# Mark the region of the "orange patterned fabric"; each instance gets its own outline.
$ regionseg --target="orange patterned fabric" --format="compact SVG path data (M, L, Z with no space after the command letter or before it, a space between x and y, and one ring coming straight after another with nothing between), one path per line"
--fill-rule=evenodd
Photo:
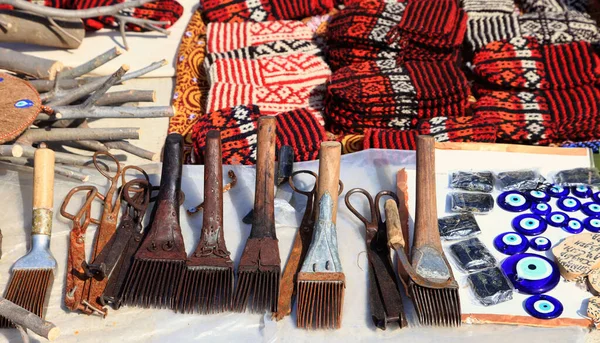
M191 131L193 126L204 112L206 102L205 98L208 92L209 87L206 75L202 66L206 52L206 27L202 19L200 11L196 11L192 16L182 37L177 56L176 73L176 82L173 95L172 104L175 109L175 114L170 120L168 133L178 133L184 136L184 163L197 163L193 153Z

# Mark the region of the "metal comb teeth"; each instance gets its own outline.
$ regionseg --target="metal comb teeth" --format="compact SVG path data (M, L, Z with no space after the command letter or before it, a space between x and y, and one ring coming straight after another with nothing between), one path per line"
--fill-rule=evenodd
M175 308L179 281L183 276L185 272L185 261L168 261L146 260L135 260L129 278L125 287L125 292L123 296L123 300L126 305L148 308L167 308L171 309Z
M422 325L435 326L441 326L456 327L461 325L461 310L459 298L458 288L444 288L438 289L423 287L413 283L411 286L412 297L419 320Z
M277 301L279 292L280 270L266 271L254 270L256 271L238 271L238 283L232 309L236 312L243 312L247 307L251 312L260 313L266 311L277 312Z
M192 267L188 266L184 280L188 280L181 285L182 289L179 296L179 301L177 310L182 313L191 313L212 314L227 311L231 308L233 291L233 283L234 281L233 268L211 267Z
M46 310L49 297L47 296L52 286L54 278L54 273L52 269L43 269L28 269L14 270L7 287L5 298L39 316L43 319ZM0 317L0 328L7 328L14 327L12 323L4 317Z
M308 329L337 329L341 327L342 311L345 286L343 273L333 273L330 277L335 276L339 278L338 280L331 279L329 280L317 280L315 275L310 276L311 280L299 280L303 276L299 275L298 285L297 308L297 323L298 327Z

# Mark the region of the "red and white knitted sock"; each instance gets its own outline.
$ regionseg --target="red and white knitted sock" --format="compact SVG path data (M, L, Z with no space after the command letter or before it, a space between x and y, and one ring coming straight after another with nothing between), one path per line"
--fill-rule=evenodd
M256 23L254 22L229 23L211 23L207 25L207 53L220 53L237 49L283 40L313 40L314 33L312 29L302 22L298 21L279 20L273 21Z
M288 0L200 0L203 14L210 22L230 22L253 21L258 22L285 19L300 19L325 13L334 6L334 0L296 0L292 1Z

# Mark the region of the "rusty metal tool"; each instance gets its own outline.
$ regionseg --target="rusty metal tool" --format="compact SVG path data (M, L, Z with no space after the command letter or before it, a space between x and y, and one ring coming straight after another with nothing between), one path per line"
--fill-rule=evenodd
M312 240L316 212L315 203L317 179L317 174L308 170L300 170L292 173L288 181L292 190L307 197L305 212L301 223L296 234L289 257L282 275L279 294L277 311L273 316L275 320L280 320L291 313L294 295L296 294L296 290L297 276L300 271L303 262ZM293 177L300 174L307 174L314 177L314 184L311 190L305 191L297 188L293 180ZM339 180L339 189L338 196L343 190L343 183Z
M222 156L220 132L216 130L210 130L206 137L206 148L204 157L204 205L203 222L200 240L193 254L187 259L185 276L180 285L178 311L185 313L198 312L204 314L216 313L226 311L231 308L234 279L233 262L227 249L224 237L223 228Z
M121 217L121 221L115 233L106 244L102 250L90 264L85 264L84 269L87 276L101 281L106 279L106 285L98 300L103 306L110 304L116 309L120 308L122 302L121 297L125 279L133 260L133 255L141 243L143 236L143 219L149 205L152 186L147 179L133 179L122 186L121 196L126 205Z
M376 327L385 330L388 323L398 323L401 328L407 325L400 292L393 265L391 260L387 243L387 232L385 223L383 222L379 206L381 199L386 196L392 197L388 201L397 205L398 198L394 192L388 191L381 191L373 198L365 189L355 188L347 192L345 199L346 206L366 227L366 237L367 255L369 263L369 293L371 317ZM353 194L361 194L365 196L368 202L370 213L370 220L365 217L351 204L350 200Z
M318 206L316 210L316 219L312 241L297 278L297 323L298 327L310 329L331 328L341 328L345 283L345 279L338 251L336 227L337 201L340 167L341 146L339 142L323 142L320 148L317 193Z
M34 157L33 198L33 205L31 239L31 247L28 253L15 262L12 268L12 273L5 294L5 298L44 319L57 265L57 263L50 250L50 242L52 226L54 182L54 152L43 146L36 150ZM10 327L14 324L2 316L0 320L0 327Z
M255 197L253 222L251 230L242 254L238 269L238 278L233 303L233 310L237 312L244 312L248 306L252 312L277 311L277 297L279 293L281 265L278 242L276 235L274 215L274 190L276 117L265 116L258 119L258 132Z
M133 264L125 285L123 296L123 303L132 306L174 309L177 301L177 292L179 288L179 284L185 271L186 253L183 238L181 233L179 211L183 153L183 137L179 134L173 133L168 135L165 141L163 163L160 184L160 190L156 200L155 213L149 230L135 255Z
M229 169L228 173L228 177L229 177L231 181L224 186L223 185L222 192L224 193L228 192L231 189L237 184L237 177L234 171ZM188 215L193 215L197 213L201 210L203 209L205 201L202 201L199 205L192 207L188 208L186 211Z
M461 322L461 309L457 283L454 278L452 270L442 249L440 236L438 231L435 183L435 141L433 137L427 136L417 136L417 169L415 231L412 249L412 261L409 262L404 249L405 245L405 240L398 225L392 225L388 219L388 245L395 250L409 277L409 290L421 325L448 326L459 326ZM394 211L390 205L389 214Z

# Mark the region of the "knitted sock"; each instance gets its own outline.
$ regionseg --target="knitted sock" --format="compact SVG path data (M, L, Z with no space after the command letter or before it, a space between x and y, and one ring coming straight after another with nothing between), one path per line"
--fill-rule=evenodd
M462 7L464 11L468 13L470 19L471 18L477 16L485 16L494 15L511 14L515 13L515 4L513 0L462 0Z
M200 0L201 7L207 20L211 22L238 22L251 21L256 22L291 19L298 19L326 13L334 6L334 0L296 0L292 1L286 0Z
M274 115L300 108L307 108L317 116L320 117L320 110L322 109L323 87L305 87L283 86L261 86L241 85L217 82L212 85L208 96L206 113L210 113L220 109L232 107L245 104L253 104L259 106L263 115Z
M208 71L214 62L220 59L256 59L277 56L284 56L297 53L306 53L318 55L322 52L318 45L308 40L282 40L254 46L246 47L221 53L213 53L207 55L204 61L204 68Z
M554 44L539 44L534 37L516 37L506 41L497 41L488 44L474 54L473 62L475 73L488 82L502 87L526 89L558 89L571 88L597 82L597 76L600 72L598 58L589 43L581 41L558 45Z
M207 27L207 53L220 53L237 49L283 40L300 40L309 41L313 39L314 33L307 25L299 21L291 21L280 20L258 23L251 22L233 23L210 23Z
M163 26L166 28L173 26L183 13L183 6L174 0L162 0L151 3L147 3L135 8L123 10L118 14L125 16L129 16L141 19L146 19L158 21L168 21L169 24ZM110 16L100 16L102 17L83 19L87 30L98 30L107 27L113 27L117 25L114 17ZM72 0L72 9L87 9L117 4L126 0ZM128 25L130 30L139 31L145 30L144 28L136 25Z
M524 12L554 12L577 11L584 13L588 11L587 10L589 5L589 0L517 0L518 5L522 8Z
M298 87L305 87L321 85L325 83L331 74L329 67L322 57L314 54L297 53L284 56L273 56L255 59L218 59L207 71L208 76L211 83L220 82L239 84L247 84L255 86L286 85Z
M68 9L72 8L71 0L44 0L43 3L44 6L49 7L55 8ZM0 10L14 10L14 7L10 5L0 4ZM27 0L31 2L33 0Z
M467 40L473 50L477 50L494 41L506 40L515 37L534 37L541 44L563 44L571 42L582 41L596 44L600 42L600 36L595 21L588 16L578 12L571 11L563 13L549 12L530 13L519 16L512 15L481 17L468 19Z
M261 115L259 108L255 106L237 106L232 108L228 108L210 113L203 118L194 126L192 136L194 148L199 155L203 154L206 142L205 138L208 130L215 129L221 131L223 164L256 164L257 133L258 119ZM289 145L294 149L295 162L317 159L320 143L326 139L326 133L311 112L305 109L298 109L293 111L282 113L277 116L276 129L276 143L278 150L284 145Z
M417 128L409 130L383 129L369 129L365 131L364 144L364 149L375 148L410 150L416 150L416 137L419 135L431 135L439 142L487 142L491 143L495 142L496 132L496 128L493 123L489 123L484 119L476 117L460 117L456 118L439 117L426 120L422 120L417 124Z

